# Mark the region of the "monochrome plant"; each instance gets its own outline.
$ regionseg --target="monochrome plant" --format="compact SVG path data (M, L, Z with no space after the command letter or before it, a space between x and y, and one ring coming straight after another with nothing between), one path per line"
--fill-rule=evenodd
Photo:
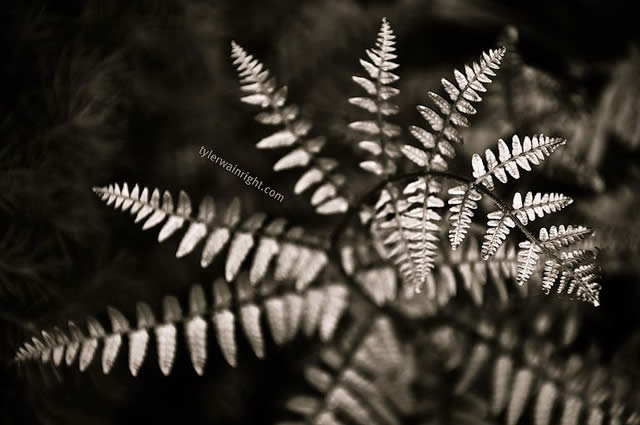
M321 152L330 140L314 131L311 121L288 98L287 86L280 86L267 68L237 43L231 42L231 58L240 79L241 101L260 109L255 120L276 129L257 143L257 148L287 150L273 165L274 171L301 169L292 190L297 194L310 193L310 205L320 216L333 215L336 223L324 236L295 224L295 219L272 218L258 211L243 216L238 198L223 207L207 195L195 209L186 191L175 197L169 192L125 183L92 188L104 203L130 215L146 230L159 227L158 243L185 229L176 248L176 258L197 254L202 269L224 270L208 285L192 284L185 300L168 294L156 314L145 300L137 303L132 320L114 307L107 307L108 326L91 316L84 327L70 321L66 332L59 327L42 331L19 348L14 359L20 364L30 360L56 367L77 364L83 372L99 361L103 374L109 374L120 357L126 357L130 374L138 375L155 340L158 365L164 376L171 373L182 331L194 371L200 376L207 371L209 325L223 358L233 367L242 367L237 334L246 338L256 357L265 357L268 336L280 347L302 334L311 338L316 332L324 347L303 369L310 392L294 395L286 402L287 423L329 424L468 423L522 423L529 402L535 425L562 424L640 423L640 416L630 383L597 361L570 352L580 321L574 305L533 296L543 291L599 306L601 289L596 250L587 243L593 232L586 226L571 224L550 225L533 232L528 226L574 203L566 194L535 192L535 187L515 192L509 204L496 195L496 180L502 184L521 178L568 142L562 137L537 134L498 139L497 147L471 156L470 177L449 172L465 130L507 53L503 46L483 52L478 60L453 71L453 80L441 79L445 94L426 93L433 106L416 106L425 124L408 127L412 142L404 139L403 129L391 121L401 110L393 101L399 94L399 63L392 26L384 18L374 45L359 62L365 74L352 77L361 92L347 101L369 116L347 125L358 136L357 147L365 154L358 166L376 181L366 193L352 194L343 163ZM483 232L475 211L490 207ZM525 239L516 244L508 240L516 227ZM459 301L467 291L473 305ZM532 316L519 313L528 308Z

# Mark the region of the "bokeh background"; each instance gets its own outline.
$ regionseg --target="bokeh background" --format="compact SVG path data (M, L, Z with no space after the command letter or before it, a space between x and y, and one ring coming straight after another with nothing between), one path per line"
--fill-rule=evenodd
M374 41L381 17L387 16L397 34L402 112L396 122L405 125L421 120L413 106L426 102L426 90L440 91L439 80L502 40L514 43L505 27L516 27L520 60L529 67L508 111L504 85L481 107L454 170L469 173L468 157L514 131L554 133L575 140L570 156L532 178L535 191L563 191L577 199L572 218L598 228L605 275L601 308L587 313L591 335L606 353L613 353L632 337L640 322L638 286L640 241L639 227L640 65L637 24L631 2L591 0L519 2L481 0L317 1L280 0L212 1L25 1L4 3L1 11L0 110L0 402L1 423L131 423L142 420L152 423L273 423L285 396L299 385L298 366L317 343L302 340L282 350L270 347L268 359L260 363L242 346L241 367L232 370L212 352L205 379L194 376L182 346L174 372L168 379L150 367L137 380L129 377L125 365L118 365L109 378L97 373L63 372L59 379L43 379L36 371L20 370L9 364L17 346L35 329L86 317L113 305L131 314L135 300L147 300L156 307L164 294L184 295L189 283L210 281L213 270L201 271L195 258L173 261L177 240L157 245L155 236L137 230L126 215L116 214L97 200L90 187L123 181L189 192L194 201L209 193L222 204L238 195L247 209L294 217L299 224L322 231L336 221L315 218L306 198L292 194L295 171L275 174L270 170L278 154L256 150L254 144L269 132L252 121L254 110L238 101L238 84L229 57L231 40L235 40L266 63L306 115L313 118L315 131L329 136L328 152L342 161L353 194L375 182L357 169L359 154L346 127L360 113L346 99L361 94L349 76L362 73L357 61ZM285 194L282 204L243 184L241 180L198 156L203 145Z

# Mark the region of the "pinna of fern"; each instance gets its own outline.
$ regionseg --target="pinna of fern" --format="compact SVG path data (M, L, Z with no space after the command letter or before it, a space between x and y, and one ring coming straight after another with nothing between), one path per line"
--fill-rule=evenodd
M345 212L349 205L349 198L342 192L346 177L336 171L338 163L335 159L318 156L327 140L323 137L307 137L312 127L310 120L299 117L299 108L295 105L287 103L287 86L278 87L275 79L260 61L256 59L233 41L231 56L238 72L242 91L249 94L240 98L242 102L261 107L264 111L256 115L256 120L262 124L281 127L282 129L260 140L257 145L257 149L271 149L287 147L294 147L291 151L281 158L274 166L275 171L301 167L305 170L303 174L298 180L294 188L296 194L302 193L314 186L316 186L310 201L319 214L335 214Z
M164 223L158 235L158 241L163 242L189 222L189 227L182 238L176 252L176 257L180 258L194 251L199 243L204 241L200 263L203 268L208 267L225 247L229 245L225 269L225 277L228 282L232 282L255 245L249 280L255 285L264 277L271 263L275 266L274 274L277 280L294 279L299 289L303 289L316 278L328 262L325 246L319 240L305 235L302 228L295 226L287 228L287 220L277 218L269 221L264 213L255 213L242 222L239 199L234 199L219 217L216 213L216 205L213 198L206 196L200 203L197 216L192 216L192 204L190 198L184 191L180 192L178 202L175 207L171 192L164 191L161 198L160 192L157 188L151 191L146 187L141 188L136 184L130 191L126 182L121 186L116 184L93 189L106 204L135 216L135 223L145 220L142 229L147 230Z
M592 234L590 230L581 226L561 227L561 231L556 233L553 226L554 236L548 239L546 229L541 230L539 239L528 231L525 226L537 217L558 211L571 203L570 199L563 195L555 194L538 194L534 197L532 193L525 195L524 203L520 194L515 194L512 208L507 207L490 192L495 188L493 176L503 183L507 182L509 175L515 179L520 177L520 170L531 171L531 164L537 165L567 140L540 135L541 136L525 137L522 144L518 136L513 136L511 150L501 138L498 143L498 157L489 149L485 152L486 164L480 156L476 154L472 157L473 179L448 190L453 197L449 199L451 228L449 234L452 248L456 248L462 243L470 226L478 201L486 194L499 206L499 210L489 214L488 228L483 245L483 257L488 259L503 242L512 228L516 226L526 235L528 240L520 244L521 249L518 255L518 283L522 285L527 281L537 266L540 254L544 254L550 261L549 271L544 277L546 291L554 285L559 274L555 270L562 270L562 280L558 286L558 293L566 293L598 306L600 286L597 282L597 267L594 262L595 256L582 256L576 261L569 261L563 251Z
M309 337L317 331L322 341L328 341L332 336L348 304L348 292L344 284L336 282L313 286L301 291L273 280L256 288L251 285L245 272L238 277L235 293L231 292L227 283L222 279L216 279L211 286L211 304L202 285L196 284L191 287L188 299L188 309L184 313L177 298L173 296L165 296L162 306L162 320L157 320L149 305L143 301L136 304L137 324L133 327L123 313L112 307L107 308L112 330L107 332L99 321L91 317L87 319L87 336L75 322L68 322L68 333L57 327L49 331L42 331L40 337L34 337L17 351L15 361L35 360L59 366L63 363L70 367L76 361L83 372L97 359L98 345L102 346L101 367L104 374L110 373L119 355L124 337L128 339L128 366L132 375L137 376L147 356L150 339L155 336L159 369L165 376L171 373L176 354L178 326L182 324L185 340L194 369L199 375L203 374L208 355L207 350L207 330L210 321L213 325L218 345L226 362L236 367L238 357L236 329L237 321L249 341L255 355L261 359L265 353L265 334L262 329L261 318L265 317L273 340L279 346L293 339L300 331Z
M376 42L375 48L365 50L369 60L360 59L360 64L370 77L352 76L353 81L363 89L369 97L351 97L349 102L373 115L375 119L356 121L349 124L349 128L365 135L365 139L360 141L358 146L369 153L373 159L360 162L360 167L376 175L394 175L397 169L396 161L401 156L399 143L395 140L401 133L400 127L387 121L385 118L397 114L399 110L398 106L391 102L391 98L398 95L400 90L390 85L398 80L399 76L391 71L395 70L399 66L394 60L398 58L395 52L395 36L387 19L383 18Z
M444 78L440 80L452 104L436 93L429 91L428 96L440 111L440 114L427 106L418 105L417 109L430 126L432 131L427 130L418 126L410 126L409 130L412 135L423 147L417 148L411 145L404 145L401 150L405 156L419 166L427 169L446 170L447 166L446 158L452 158L456 155L453 143L463 143L457 127L469 127L469 122L465 115L472 115L478 113L471 102L477 103L483 100L478 92L486 92L484 85L491 83L491 77L496 75L494 70L498 70L506 49L502 47L482 54L480 60L464 67L464 74L458 70L453 70L457 86Z

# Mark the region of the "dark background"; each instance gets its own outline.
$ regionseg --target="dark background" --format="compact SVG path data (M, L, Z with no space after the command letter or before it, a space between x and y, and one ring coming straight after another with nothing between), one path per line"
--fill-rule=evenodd
M228 55L232 38L258 57L289 87L290 96L314 122L314 128L330 136L329 152L343 161L354 194L374 181L357 170L356 151L345 127L358 114L345 98L361 94L349 76L361 73L357 61L374 40L382 16L388 17L398 37L401 87L399 125L419 121L413 105L426 102L426 90L440 91L439 79L493 46L506 24L519 28L522 59L556 78L566 93L580 93L584 113L595 119L602 93L615 78L619 63L639 64L627 58L638 41L637 16L630 1L572 1L500 2L484 0L388 1L186 1L24 2L3 5L1 16L0 107L0 407L1 423L131 423L142 418L153 423L272 423L284 398L300 384L299 366L316 342L300 341L282 350L268 347L269 359L259 363L241 341L239 369L229 368L212 348L205 378L194 376L181 346L173 374L165 379L149 358L137 379L131 378L122 360L107 378L96 369L84 374L64 369L60 380L45 380L34 370L19 370L7 363L30 330L80 319L114 305L131 316L136 300L145 299L156 307L164 294L184 296L190 282L209 282L215 270L200 271L195 256L173 261L177 240L157 245L155 235L140 232L125 214L116 214L100 202L91 191L92 186L124 181L176 191L184 188L196 202L205 194L214 195L221 205L238 195L247 211L261 210L291 217L306 227L323 229L335 221L315 218L306 198L292 194L295 171L275 174L270 170L278 153L255 150L255 142L269 133L252 121L254 110L238 101L238 84ZM592 335L605 352L613 352L631 336L638 323L638 277L637 150L622 137L607 134L606 151L594 162L607 186L601 193L565 183L563 175L542 176L534 190L562 190L584 204L575 214L593 225L607 225L602 308L587 315ZM270 199L197 154L202 145L285 194L283 203ZM637 77L628 79L628 97L640 92ZM467 153L485 149L472 139L464 146ZM456 170L469 172L464 153ZM479 114L479 124L491 119L491 114ZM620 235L634 236L613 247Z

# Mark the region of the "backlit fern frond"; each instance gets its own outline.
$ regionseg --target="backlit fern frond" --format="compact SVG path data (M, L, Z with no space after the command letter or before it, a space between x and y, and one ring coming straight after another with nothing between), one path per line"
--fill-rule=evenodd
M375 116L374 120L356 121L349 124L350 128L364 134L366 138L359 142L359 147L371 154L375 158L359 163L362 168L377 175L394 173L396 169L395 160L400 157L400 150L398 144L393 139L401 134L401 128L389 122L384 118L398 113L400 108L389 100L399 94L399 90L391 85L399 79L398 75L391 72L399 66L393 61L398 57L395 53L395 36L388 21L384 17L377 38L375 48L365 50L370 62L361 58L360 63L371 79L359 76L353 76L353 81L365 90L369 97L353 97L349 99L350 103L363 109Z
M410 145L405 145L401 151L412 161L423 168L442 170L447 168L445 157L451 158L455 157L455 148L451 143L463 143L457 127L468 127L469 123L465 115L472 115L477 112L471 102L477 103L483 99L477 92L486 92L485 84L491 83L491 77L496 75L494 71L499 69L501 61L505 53L505 48L499 48L482 54L479 62L473 62L471 66L465 65L464 74L456 69L454 74L458 87L443 77L442 84L450 99L452 104L439 95L433 92L428 93L429 97L440 110L440 114L429 107L419 105L417 109L430 126L433 132L412 125L409 129L411 133L422 145L424 149L416 148Z
M478 206L478 202L483 198L480 192L474 189L472 185L460 185L452 188L447 192L451 195L448 201L450 214L449 219L451 226L449 233L449 238L451 246L453 250L457 249L463 242L471 226L473 217Z
M552 255L547 254L548 258L545 262L542 288L545 293L549 293L555 284L559 283L555 290L559 294L566 294L597 305L599 304L599 268L596 263L597 251L593 250L571 248L571 246L593 235L592 229L581 226L562 226L557 227L553 226L548 230L544 228L540 229L539 239L542 243L541 247L528 241L520 243L518 283L522 284L528 279L531 269L537 267L537 262L543 249Z
M317 287L310 287L301 292L273 281L256 289L249 283L247 276L241 275L238 281L236 293L232 294L225 280L217 279L212 286L212 298L208 299L202 286L196 284L191 287L188 303L188 313L183 311L177 298L170 296L165 297L162 306L162 318L158 321L147 303L139 302L136 307L136 327L131 327L129 320L119 311L111 306L107 310L111 325L110 332L106 331L102 324L92 317L87 320L88 336L73 322L69 322L69 334L56 327L51 332L43 331L40 338L34 337L17 351L16 361L34 360L59 366L64 362L68 367L77 361L80 371L85 371L97 357L98 345L102 346L101 364L103 373L108 374L117 360L124 339L128 337L128 363L131 374L137 375L147 356L150 339L155 337L159 366L164 376L171 373L178 344L177 333L181 324L194 369L199 375L203 374L207 358L207 329L211 321L221 353L231 366L237 366L237 347L236 326L241 327L257 357L264 357L265 336L261 325L262 317L266 318L274 343L281 345L293 339L301 330L309 337L318 329L322 341L328 341L332 336L340 319L348 304L348 290L342 283L336 282Z
M192 216L192 204L188 195L181 191L175 207L172 195L166 190L161 197L159 189L149 190L145 187L141 190L137 184L130 190L125 182L121 187L117 184L93 189L103 201L117 209L135 214L135 223L145 220L142 229L146 230L157 226L164 222L158 236L158 242L165 241L188 222L189 226L177 249L176 257L180 258L192 252L201 241L205 240L200 263L203 268L208 267L225 247L229 246L225 267L225 277L229 282L233 280L253 249L254 252L250 275L251 282L256 285L265 275L273 262L275 269L274 273L277 280L294 279L298 288L302 289L312 282L324 268L328 262L326 249L321 242L305 235L303 229L295 226L288 228L286 220L278 218L268 221L266 215L261 213L254 214L245 220L241 220L240 201L236 199L218 216L213 198L207 196L201 201L197 216Z
M311 203L319 214L333 214L345 212L349 206L348 199L341 191L346 177L334 171L338 164L335 159L318 156L326 141L324 137L308 138L312 125L310 121L299 117L299 108L295 105L287 105L287 86L278 88L276 81L262 63L248 54L238 43L232 42L231 57L239 75L242 91L248 94L240 99L245 103L258 106L267 110L256 115L256 120L262 124L282 127L282 129L259 141L257 145L258 149L269 149L287 147L294 147L273 166L275 171L301 167L305 170L295 186L294 192L299 195L313 186L317 186L311 198Z
M442 218L435 210L444 207L444 203L437 195L440 190L440 184L429 178L419 177L405 186L401 194L395 187L390 185L382 191L376 206L376 213L373 224L384 247L386 258L391 260L396 264L405 284L416 291L420 291L434 264L438 250L437 242L440 230L438 223Z
M507 183L507 172L515 179L520 179L519 168L527 171L531 171L531 167L530 163L537 165L552 153L559 147L566 143L566 139L560 138L554 138L542 135L530 137L526 136L521 144L518 135L514 135L512 139L512 145L511 150L501 138L498 142L498 148L499 152L497 160L495 155L491 150L487 149L485 155L487 166L486 170L480 155L474 154L472 158L473 175L476 179L475 184L481 183L490 190L493 190L494 186L492 175L503 183Z
M449 236L452 248L456 249L464 239L470 226L478 201L483 197L476 187L481 182L489 191L494 189L493 175L504 184L507 180L507 172L515 179L520 178L519 167L527 171L531 170L530 163L537 165L552 153L560 146L566 143L566 139L549 137L544 135L530 137L526 136L522 144L515 134L512 139L512 145L511 150L501 138L498 143L498 159L491 150L487 149L485 153L487 169L482 159L478 154L474 154L472 158L473 173L474 181L468 184L459 185L450 189L449 194L453 196L449 201L451 214L449 218L451 225Z
M543 195L538 192L534 197L533 193L528 191L523 202L521 193L516 192L513 199L511 210L505 213L504 211L495 211L488 214L488 227L482 247L482 258L486 259L493 255L506 239L511 229L517 225L513 218L514 215L524 226L537 218L541 218L546 214L556 212L569 205L573 202L571 198L566 197L565 195L552 193Z
M394 374L403 367L404 354L389 319L383 316L379 316L359 326L353 325L337 346L324 348L320 354L320 365L308 365L305 370L306 379L316 394L295 396L289 399L285 406L297 417L286 423L295 424L334 424L346 421L364 425L380 424L389 425L401 424L399 418L378 382L381 378Z
M572 276L572 268L573 262L566 261L566 258L562 258L562 252L559 259L555 254L559 251L589 237L593 234L592 230L583 226L564 226L562 225L558 227L552 226L548 232L546 228L540 229L539 236L540 244L533 243L529 240L520 243L520 250L518 254L518 275L517 280L520 285L525 283L537 267L538 261L543 251L550 256L549 270L545 271L544 282L544 288L548 291L554 282L560 272L559 268L562 268L566 278ZM595 286L583 295L591 295Z

